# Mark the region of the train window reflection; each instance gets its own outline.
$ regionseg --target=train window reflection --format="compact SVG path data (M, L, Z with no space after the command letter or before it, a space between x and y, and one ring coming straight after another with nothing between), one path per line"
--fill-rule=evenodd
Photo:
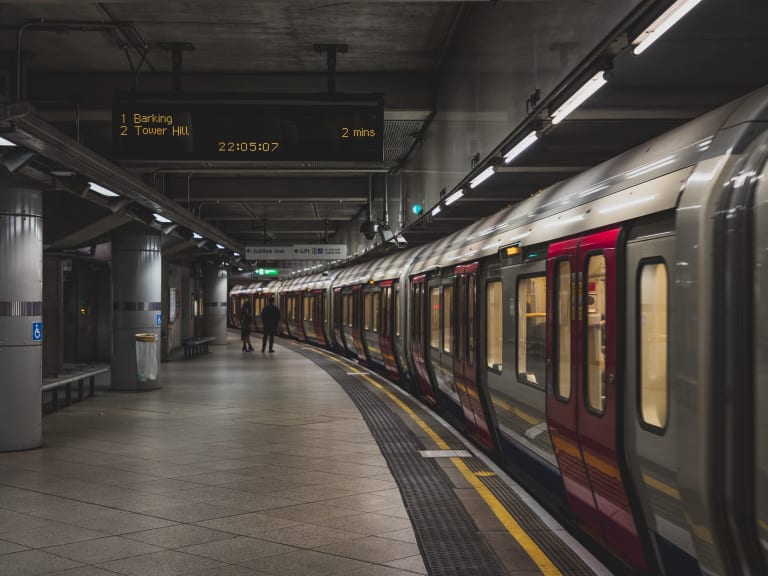
M587 326L586 343L587 391L587 406L596 413L603 413L605 409L606 376L605 371L606 365L605 361L606 345L605 333L606 315L606 267L604 255L600 254L589 257L587 261L586 298L585 307Z
M399 287L396 287L394 297L395 319L395 332L397 336L400 336L400 294Z
M439 349L440 325L440 299L439 288L435 287L430 289L430 300L429 304L430 312L430 332L429 337L430 347L434 349Z
M371 293L369 292L364 294L363 301L364 311L363 309L364 327L363 325L365 331L370 331L371 327Z
M487 319L487 357L486 362L488 368L500 371L502 370L503 326L502 285L500 281L496 280L488 283L486 288L487 294L487 311L486 315Z
M517 291L518 311L518 335L517 358L518 376L520 380L540 387L544 387L546 367L546 276L524 277L518 281Z
M467 280L467 349L466 362L468 366L474 365L476 340L475 339L475 316L476 294L476 281L474 275L469 275Z
M640 274L639 305L639 319L640 335L639 339L640 395L641 415L644 423L662 429L666 428L668 411L668 388L667 373L668 347L667 343L668 303L668 278L666 265L661 262L643 264Z
M453 322L452 324L453 294L453 286L445 286L443 294L443 352L450 354L452 350Z
M381 302L381 293L378 291L372 294L372 329L374 333L378 333L379 331L380 308Z
M557 333L556 337L557 347L556 351L557 357L555 364L556 368L555 391L556 397L567 402L571 395L571 285L570 281L571 271L570 262L566 260L558 261L556 266L555 279L556 283L555 322Z

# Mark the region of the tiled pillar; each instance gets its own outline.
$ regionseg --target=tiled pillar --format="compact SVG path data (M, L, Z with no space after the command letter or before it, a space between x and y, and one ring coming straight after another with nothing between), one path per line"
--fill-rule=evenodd
M204 268L204 335L216 337L215 344L226 344L227 328L227 271L216 266L208 265Z

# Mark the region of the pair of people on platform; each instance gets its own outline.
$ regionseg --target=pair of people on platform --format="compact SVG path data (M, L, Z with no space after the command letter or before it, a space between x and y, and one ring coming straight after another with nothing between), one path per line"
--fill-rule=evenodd
M261 315L263 329L262 352L265 352L268 344L270 353L274 352L274 337L277 332L280 316L279 308L274 304L275 300L274 297L270 297L269 302L263 309ZM249 300L244 302L240 312L242 352L250 352L254 350L250 340L251 326L253 317Z

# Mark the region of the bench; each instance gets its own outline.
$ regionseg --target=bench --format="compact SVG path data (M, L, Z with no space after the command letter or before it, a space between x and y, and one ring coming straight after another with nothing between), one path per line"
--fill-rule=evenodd
M200 338L193 338L183 341L184 355L185 359L190 358L195 355L202 353L208 353L209 349L209 343L215 341L216 337L202 337Z
M60 388L65 388L65 405L70 405L72 401L72 384L76 382L78 387L77 396L77 400L80 401L85 397L84 392L85 379L89 380L88 398L95 394L95 376L111 371L109 366L93 367L73 368L66 374L49 377L43 379L41 390L44 414L58 409L59 403L58 392ZM46 392L51 392L50 409L46 411L46 405L44 396Z

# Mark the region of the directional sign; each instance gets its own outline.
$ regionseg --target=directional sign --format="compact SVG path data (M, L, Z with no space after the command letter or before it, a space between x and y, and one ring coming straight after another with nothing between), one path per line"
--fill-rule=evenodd
M158 326L158 327L162 325L162 314L156 314L156 326Z
M273 268L257 268L253 270L253 276L264 277L275 277L279 275L279 269Z
M32 342L38 342L43 340L43 327L42 322L33 322L32 325Z
M338 260L346 258L347 254L347 246L344 244L296 244L292 246L270 246L246 245L245 250L245 260Z

